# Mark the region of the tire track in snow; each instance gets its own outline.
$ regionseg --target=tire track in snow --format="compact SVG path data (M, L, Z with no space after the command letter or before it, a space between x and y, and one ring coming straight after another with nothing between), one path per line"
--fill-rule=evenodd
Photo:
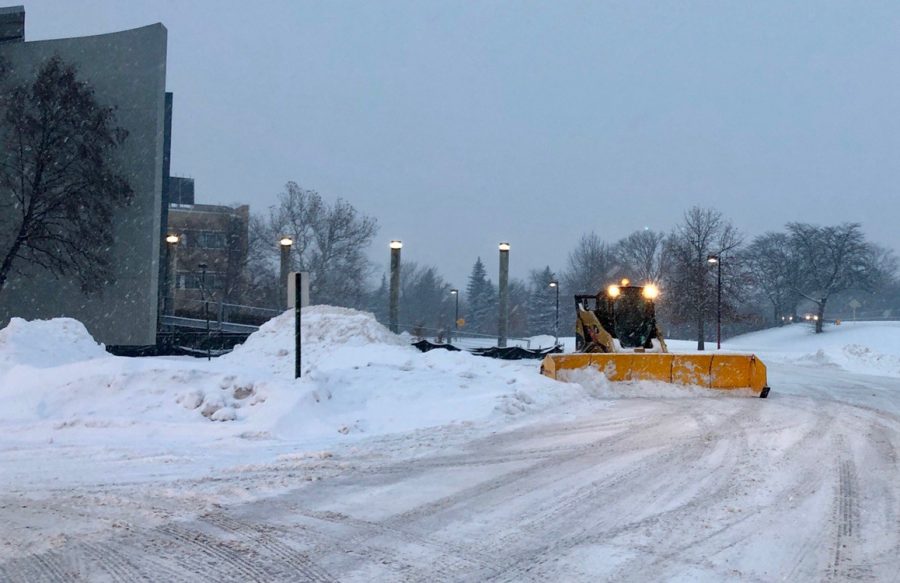
M45 582L50 583L61 583L80 580L79 574L76 569L67 568L65 558L56 551L46 551L41 553L8 561L0 565L0 574L7 573L2 581L21 581L27 583Z
M242 538L253 544L255 549L280 561L282 565L304 576L306 581L317 583L330 583L337 581L329 573L314 563L307 554L299 551L284 543L271 533L275 530L263 525L246 523L228 516L222 512L205 514L198 519Z
M695 433L668 444L667 448L641 461L639 466L619 474L606 481L602 480L595 487L587 486L578 498L566 502L563 514L553 523L558 526L556 533L547 526L537 529L536 535L543 531L544 537L555 541L549 544L543 543L539 537L537 548L527 549L512 558L508 569L491 580L500 581L517 581L526 576L532 577L542 574L544 565L578 546L591 543L608 543L613 537L632 529L657 527L661 516L676 513L690 515L699 504L708 500L701 492L666 513L650 516L638 521L630 521L627 527L603 528L603 524L615 519L602 507L600 516L589 522L583 517L591 518L590 510L598 510L597 503L592 501L612 499L617 502L637 496L641 499L654 498L654 494L634 485L653 483L658 475L678 475L676 471L702 459L714 449L712 441L705 438L719 429L731 427L737 418L747 415L742 411L737 411L713 424L708 423L704 412L693 411L689 405L684 413L692 417L696 425ZM677 484L667 484L656 490L678 491L682 487ZM654 549L649 555L658 555L660 550ZM646 554L638 563L645 564ZM634 502L628 508L642 505ZM573 534L572 523L578 525ZM722 493L727 490L723 488L714 493ZM684 483L692 479L685 475ZM634 574L634 567L626 570ZM684 447L692 444L697 447ZM671 467L673 471L663 470ZM627 520L627 514L621 517Z

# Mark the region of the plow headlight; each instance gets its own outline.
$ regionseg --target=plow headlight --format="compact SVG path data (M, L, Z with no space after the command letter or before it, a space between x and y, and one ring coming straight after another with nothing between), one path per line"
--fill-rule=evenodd
M659 290L656 286L651 284L648 284L643 287L642 294L646 299L652 300L657 298L659 294Z
M610 298L616 298L619 294L620 296L620 289L618 286L614 285L610 285L607 289L607 293Z

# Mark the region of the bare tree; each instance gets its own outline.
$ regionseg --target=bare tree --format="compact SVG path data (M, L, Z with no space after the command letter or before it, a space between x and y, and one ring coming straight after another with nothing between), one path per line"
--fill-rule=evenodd
M604 288L612 280L616 279L621 271L621 267L611 246L600 238L597 234L593 232L582 236L574 250L569 254L567 268L563 274L565 288L575 293L595 293Z
M277 206L271 208L262 233L257 233L253 243L259 247L257 254L269 248L273 258L277 255L276 241L283 235L292 236L291 260L293 269L310 272L310 294L312 302L354 307L363 306L366 298L366 283L372 267L364 252L378 231L376 219L361 214L347 201L339 199L329 205L317 191L304 189L294 182L288 182Z
M84 291L99 291L112 280L110 241L110 222L115 209L130 202L134 194L127 180L110 163L111 156L128 133L115 125L114 108L101 106L95 98L93 88L78 79L75 67L54 56L42 64L33 83L3 89L0 105L3 113L2 140L3 152L0 158L0 204L5 224L0 239L0 292L11 274L28 265L40 266L57 276L74 275Z
M272 238L272 230L265 218L257 215L250 215L248 226L248 250L243 271L243 279L245 287L243 301L253 305L277 308L281 309L281 283L278 279L279 275L278 256L273 252L276 243Z
M683 221L666 240L667 269L665 276L668 285L664 291L666 306L674 321L692 322L695 326L699 351L705 348L705 322L716 313L716 276L708 262L709 255L716 255L720 258L722 271L723 313L730 314L734 312L733 300L741 296L740 281L737 275L740 268L737 252L741 242L739 232L717 210L694 207L685 213Z
M614 250L617 258L624 268L629 277L641 282L660 282L663 275L663 254L665 234L646 229L634 232L617 243Z
M877 263L878 255L876 248L866 241L859 223L844 223L840 225L823 227L802 223L789 223L787 227L792 248L797 255L799 274L795 287L796 293L817 305L817 317L815 325L816 334L822 332L826 305L831 295L852 288L871 289L878 281L882 274Z
M770 304L773 310L774 323L779 326L783 323L782 319L788 310L792 313L798 297L795 289L798 275L797 268L797 258L791 247L790 239L787 234L770 232L755 238L743 253L745 263L754 285Z

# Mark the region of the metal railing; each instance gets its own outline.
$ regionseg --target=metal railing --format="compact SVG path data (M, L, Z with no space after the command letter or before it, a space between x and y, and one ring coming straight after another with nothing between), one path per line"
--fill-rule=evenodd
M405 324L401 322L400 327L401 332L406 332L416 340L423 339L438 343L449 343L459 348L465 349L486 348L498 346L498 334L488 334L442 328L437 328ZM507 346L518 346L524 348L532 348L530 338L508 336L507 341Z
M282 314L283 310L218 301L188 298L180 298L164 297L165 306L174 306L174 314L165 313L160 320L171 325L177 320L201 320L205 323L208 315L211 329L222 330L229 325L248 326L255 330L260 325L273 317ZM191 323L184 323L188 327L197 327Z

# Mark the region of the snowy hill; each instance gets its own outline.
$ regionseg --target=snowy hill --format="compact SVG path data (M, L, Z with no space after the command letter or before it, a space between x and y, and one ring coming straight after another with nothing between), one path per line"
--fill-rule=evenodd
M838 368L851 372L895 376L900 376L900 322L845 322L839 325L828 325L822 334L815 334L811 326L798 324L751 333L730 339L723 344L723 349L746 352L755 352L765 360L792 364Z

